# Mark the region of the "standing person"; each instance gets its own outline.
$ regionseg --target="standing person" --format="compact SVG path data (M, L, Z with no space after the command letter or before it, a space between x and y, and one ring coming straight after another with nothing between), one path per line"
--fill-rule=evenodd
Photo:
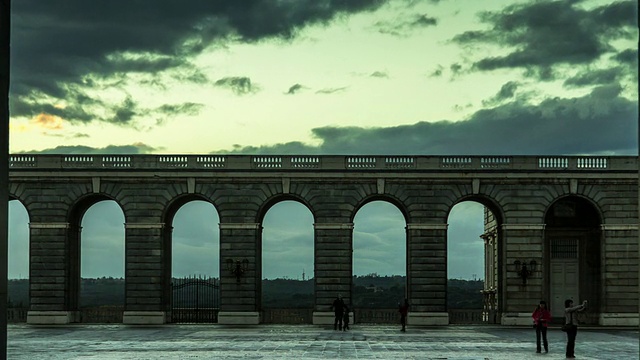
M532 315L533 320L536 331L536 344L537 348L536 352L541 354L541 337L542 337L545 353L548 353L548 349L547 330L548 325L551 321L552 317L550 312L545 301L541 300L539 304L536 308Z
M348 306L346 305L344 306L343 315L343 323L342 328L343 326L343 331L349 330L349 320L350 322L349 316L350 310Z
M339 294L337 298L333 301L332 308L333 309L335 318L334 319L334 330L342 330L343 311L344 311L345 304L342 298L342 295Z
M566 358L575 358L574 352L576 335L577 335L577 327L578 323L576 317L576 312L585 310L587 305L587 301L585 299L581 305L573 306L573 300L567 299L565 302L565 324L569 325L566 330L567 334Z
M409 306L408 299L404 298L404 304L400 305L399 307L399 311L401 315L401 324L402 328L401 331L404 332L406 331L406 325L409 308Z

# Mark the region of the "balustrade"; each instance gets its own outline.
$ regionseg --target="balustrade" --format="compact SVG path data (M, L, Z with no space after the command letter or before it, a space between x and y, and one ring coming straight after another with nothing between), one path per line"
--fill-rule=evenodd
M371 170L390 171L420 171L427 170L454 171L458 170L471 171L492 171L496 170L539 171L543 172L572 170L624 171L632 172L638 170L638 158L631 156L597 157L581 156L342 156L320 155L316 156L276 155L105 155L98 156L82 155L16 154L10 155L9 164L11 170L23 169L27 170L92 169L107 169L114 168L131 170L178 169L211 170L248 170L252 169L295 170L313 169L331 171L367 171Z

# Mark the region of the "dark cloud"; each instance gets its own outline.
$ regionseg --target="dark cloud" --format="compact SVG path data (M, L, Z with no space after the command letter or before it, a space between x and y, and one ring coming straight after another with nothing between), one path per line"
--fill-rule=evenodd
M450 70L452 74L452 76L455 76L460 74L462 70L462 65L458 64L459 63L455 63L451 65L450 66Z
M139 113L138 108L138 104L130 97L125 98L120 105L113 108L114 115L112 118L111 122L115 124L121 125L125 124L130 123L133 118Z
M388 0L305 0L291 1L269 0L220 0L214 1L196 0L185 3L171 0L139 1L122 0L102 1L69 0L61 1L19 0L12 4L12 61L11 107L13 116L32 116L40 113L51 99L64 99L71 103L69 109L83 107L73 102L87 96L87 91L106 79L123 79L123 74L134 72L147 75L152 78L163 71L173 71L171 75L180 79L202 83L207 81L206 76L194 69L189 60L209 46L231 38L249 42L270 38L293 38L299 29L311 24L327 23L338 15L375 10ZM82 122L101 121L114 121L120 124L130 122L135 114L122 111L114 116L96 117L82 111L60 114L65 120ZM97 99L92 99L96 106L110 107Z
M290 87L286 93L287 94L294 94L298 92L304 88L301 84L296 83Z
M249 94L256 91L257 89L252 83L250 78L246 77L226 77L216 81L214 84L215 86L227 88L231 90L235 93L239 95Z
M437 19L433 17L429 17L428 15L424 14L418 16L417 17L412 23L411 21L411 26L416 27L430 26L434 26L438 23Z
M444 66L443 68L441 65L437 65L439 66L428 76L433 77L439 77L443 75Z
M618 85L596 87L590 94L576 98L549 98L535 105L514 101L495 107L479 111L465 121L420 122L415 124L383 128L337 127L325 127L313 129L313 135L322 142L319 146L310 146L298 142L259 147L236 147L232 153L311 154L346 154L451 155L458 154L481 155L508 155L609 154L626 155L637 154L638 103L620 96L622 88ZM518 87L514 84L503 87L505 97Z
M453 41L463 45L493 44L512 50L508 55L487 57L475 62L474 67L480 70L492 70L502 68L527 68L526 74L547 80L554 79L553 66L559 64L587 64L599 59L602 55L614 51L609 42L622 38L632 38L636 36L637 10L635 1L621 1L588 10L583 9L578 6L581 2L577 0L565 1L552 1L546 0L523 3L509 6L499 12L485 12L481 14L481 20L493 27L485 31L468 31L454 37Z
M156 117L156 125L161 125L171 119L181 116L194 116L199 114L201 109L205 106L202 104L194 103L186 102L188 103L176 104L166 104L159 107L155 109L148 111L147 117Z
M160 150L162 150L143 143L138 143L130 145L111 145L101 148L79 145L59 146L52 148L41 150L36 150L21 152L28 154L75 154L96 155L103 154L107 155L112 154L151 154Z
M587 70L579 72L577 75L569 78L564 81L564 86L569 87L580 87L594 85L606 85L616 83L623 74L621 69L623 68L617 67L615 68L597 70Z
M638 49L627 49L615 55L613 58L617 61L624 64L628 64L632 66L634 69L637 65L638 59Z
M163 105L156 109L157 112L161 114L174 116L176 115L185 114L193 116L193 115L197 115L204 106L205 105L197 103L193 103L187 102L189 103L177 104L167 104Z
M340 87L336 88L326 88L316 91L317 94L332 94L340 92L346 91L347 87Z
M504 84L499 91L495 96L488 100L483 102L486 105L494 105L499 104L507 100L511 100L515 98L515 93L519 86L519 82L511 81Z
M418 15L414 15L405 19L401 19L393 22L387 21L379 21L375 23L373 27L380 33L396 36L405 36L417 29L426 27L435 26L438 24L438 20L425 14Z
M389 77L387 73L388 72L379 71L375 71L369 75L371 76L369 77L383 78L387 78Z

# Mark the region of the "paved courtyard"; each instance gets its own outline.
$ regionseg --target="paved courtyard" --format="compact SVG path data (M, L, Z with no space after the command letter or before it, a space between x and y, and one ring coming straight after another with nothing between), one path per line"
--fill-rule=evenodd
M116 325L71 325L52 327L10 324L8 328L8 359L62 359L66 360L87 359L439 359L564 359L565 334L557 328L549 330L550 350L548 354L535 354L535 334L533 329L517 327L481 326L452 326L440 328L411 328L402 334L396 326L353 326L352 331L342 332L319 326L266 325L243 327L216 325L171 325L147 327ZM580 328L577 339L576 354L577 359L619 360L639 358L639 335L637 329Z

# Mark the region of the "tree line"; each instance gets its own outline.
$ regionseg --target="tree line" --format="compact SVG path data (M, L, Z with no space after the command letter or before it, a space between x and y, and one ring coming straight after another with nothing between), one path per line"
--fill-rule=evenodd
M379 276L375 273L363 276L353 276L351 305L358 308L395 308L405 298L406 276ZM303 280L287 279L264 279L262 283L262 308L311 308L315 305L314 290L314 279ZM124 278L119 278L104 277L96 279L81 279L80 307L93 307L119 305L124 304ZM471 280L449 279L447 285L447 306L451 309L482 309L483 299L481 292L483 285L483 280ZM14 279L8 281L8 308L27 308L29 303L29 279Z

